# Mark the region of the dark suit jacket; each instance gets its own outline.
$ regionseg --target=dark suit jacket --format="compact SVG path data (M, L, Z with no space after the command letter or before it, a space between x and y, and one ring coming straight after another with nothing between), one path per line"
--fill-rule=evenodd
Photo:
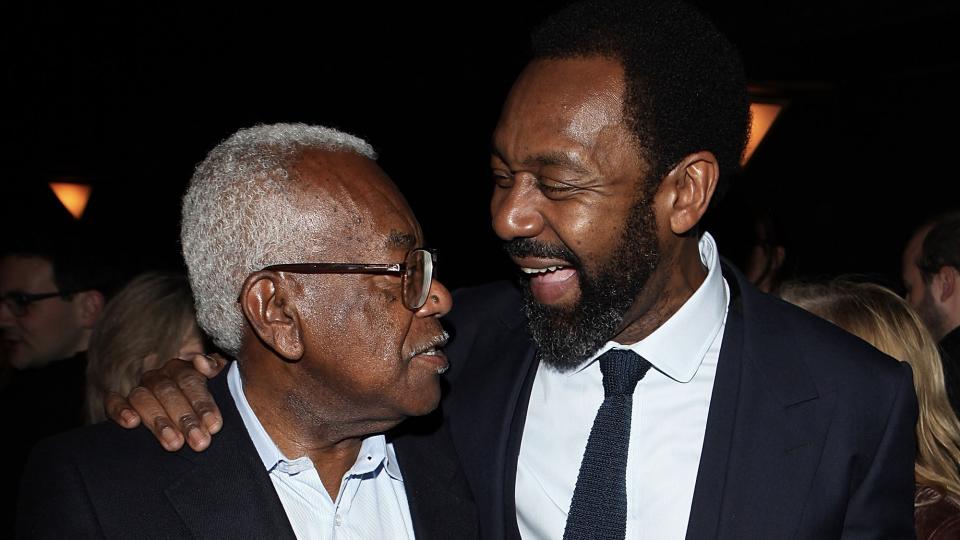
M207 451L198 454L186 448L176 453L165 452L146 428L129 431L109 422L78 430L44 441L33 452L23 481L17 530L19 538L295 538L281 503L244 426L227 387L226 370L210 383L210 389L224 417L223 428ZM444 452L445 430L426 436L405 434L393 440L404 479L416 538L468 538L477 536L476 511L457 461Z
M4 411L6 435L3 446L4 455L8 461L0 471L0 537L9 536L14 530L20 479L29 453L36 443L43 439L84 425L85 374L87 362L85 353L81 352L70 358L56 361L37 369L15 370L8 386L0 389L0 411Z
M724 268L732 298L723 338L687 534L688 539L865 538L913 538L913 511L916 402L910 369L824 321L754 289L735 270ZM455 335L448 353L454 366L444 414L480 512L481 534L487 538L518 538L515 504L515 480L520 443L532 384L538 367L535 347L529 339L517 289L502 283L460 291L448 321Z

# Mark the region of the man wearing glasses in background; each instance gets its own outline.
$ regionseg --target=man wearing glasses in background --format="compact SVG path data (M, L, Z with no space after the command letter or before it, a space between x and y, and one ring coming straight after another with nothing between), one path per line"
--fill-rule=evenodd
M11 435L4 444L8 459L0 474L5 503L0 511L0 528L12 530L19 478L29 450L40 439L83 424L83 411L86 353L93 328L99 318L105 301L110 275L103 267L102 260L83 240L65 235L61 238L41 239L6 249L0 259L0 336L3 356L11 370L10 379L0 391L0 408L5 416L6 428ZM25 409L32 412L30 420L26 420Z
M131 432L109 423L73 432L37 446L27 467L17 529L20 537L375 538L469 538L477 535L476 514L466 483L453 458L446 455L444 430L423 438L410 433L387 433L408 417L426 415L437 407L440 397L439 376L448 366L440 347L448 340L438 320L452 306L449 292L433 276L434 255L423 247L422 231L401 193L375 162L374 150L361 139L327 128L282 124L241 130L215 148L197 168L184 199L181 238L200 324L217 346L238 360L209 384L223 412L222 443L201 454L185 449L173 454L159 448L146 428ZM173 426L159 425L161 435L174 432Z

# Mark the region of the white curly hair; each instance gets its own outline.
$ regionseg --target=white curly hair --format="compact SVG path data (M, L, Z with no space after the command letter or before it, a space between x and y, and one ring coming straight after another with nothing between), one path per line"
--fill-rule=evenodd
M362 139L330 128L300 124L273 124L256 126L238 131L214 148L196 168L183 200L181 230L182 249L195 299L198 323L220 349L231 355L239 353L244 325L244 317L237 301L242 284L249 274L271 264L294 261L301 257L301 239L316 228L317 215L310 213L302 213L294 203L298 189L292 185L295 178L291 171L306 150L342 151L355 153L376 160L376 154L371 146Z

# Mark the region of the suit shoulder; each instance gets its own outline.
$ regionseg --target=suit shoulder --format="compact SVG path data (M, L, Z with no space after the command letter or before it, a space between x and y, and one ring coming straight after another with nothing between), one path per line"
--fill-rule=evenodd
M478 286L458 289L453 294L454 303L452 311L444 318L456 326L485 325L496 323L511 327L515 327L525 322L522 306L522 293L517 285L508 281L498 281Z
M484 363L497 357L492 352L509 336L517 335L517 332L526 332L526 320L522 306L522 296L518 287L507 281L499 281L479 286L460 289L454 292L454 308L443 320L444 326L451 331L452 339L449 345L445 349L451 362L451 368L446 377L449 382L459 378L459 373L470 364Z
M180 454L192 450L181 450L175 453L167 452L147 429L142 426L131 430L123 428L111 422L102 423L75 429L41 440L31 452L24 475L24 481L37 477L78 474L93 482L116 482L119 486L121 479L148 475L148 471L158 471L157 466L163 463L168 464L164 468L184 462Z
M750 324L754 327L752 333L763 336L762 342L771 350L778 350L789 359L802 361L816 378L822 381L845 382L860 386L878 384L887 387L900 384L905 372L910 372L909 366L898 361L878 350L865 341L828 321L784 301L768 295L757 294L754 300L754 312Z
M501 280L481 285L457 289L453 292L454 306L449 316L455 318L488 314L500 314L504 308L514 308L519 307L522 299L521 293L517 285L509 281Z

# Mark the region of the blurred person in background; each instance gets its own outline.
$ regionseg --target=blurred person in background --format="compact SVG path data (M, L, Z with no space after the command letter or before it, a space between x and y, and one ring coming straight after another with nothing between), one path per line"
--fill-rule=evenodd
M8 464L0 475L0 487L7 502L0 511L0 530L12 530L19 479L29 450L40 439L83 424L83 409L86 354L92 333L115 281L115 277L106 260L89 240L74 234L65 233L58 237L21 240L17 245L7 246L0 257L0 338L4 355L11 368L8 381L0 392L0 409L6 413L6 428L9 434L5 446Z
M95 423L106 419L102 405L105 392L116 392L126 396L135 387L145 371L159 367L167 360L192 354L203 354L207 350L202 333L197 324L193 298L188 281L185 276L173 273L147 272L137 276L125 286L106 304L101 318L94 329L87 354L86 414L88 422Z
M957 470L960 459L960 425L948 401L936 343L919 316L906 302L892 291L879 285L840 279L822 283L786 283L780 295L786 300L830 321L866 341L881 351L912 366L919 405L919 417L916 429L917 440L915 514L918 539L952 539L960 537L960 475Z
M917 228L903 252L902 265L902 277L906 293L906 300L918 313L939 345L948 395L955 413L960 417L960 290L960 211L936 216Z

